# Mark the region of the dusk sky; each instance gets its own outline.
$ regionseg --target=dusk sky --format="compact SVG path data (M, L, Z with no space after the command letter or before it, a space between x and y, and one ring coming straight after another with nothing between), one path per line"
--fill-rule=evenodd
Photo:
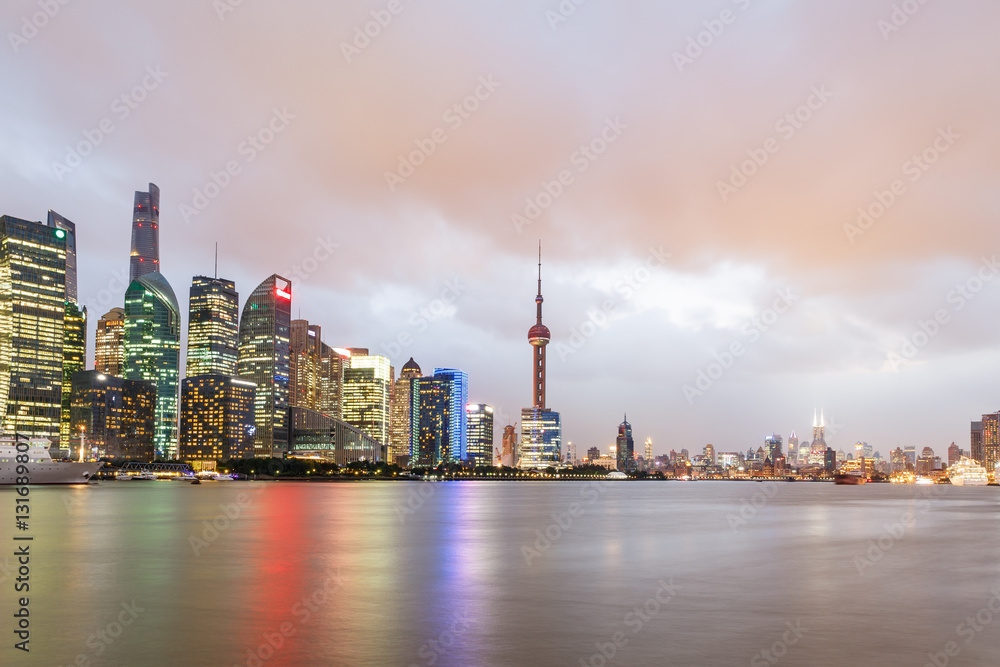
M689 2L470 0L265 3L257 1L69 2L48 18L35 0L4 2L0 172L3 213L40 221L51 208L77 223L81 301L90 311L90 357L97 318L124 299L133 193L155 182L161 189L160 264L185 310L192 275L212 275L214 244L219 243L219 276L235 280L243 301L271 272L293 279L293 315L321 325L326 343L389 355L397 371L411 355L427 373L437 366L462 368L470 375L470 401L496 405L499 429L529 404L537 244L542 242L545 323L550 327L548 405L563 414L564 440L607 450L626 411L640 450L650 436L656 454L713 443L719 452L756 448L770 432L810 439L813 409L825 409L830 447L849 451L862 439L886 456L897 445L931 446L942 457L951 441L969 449L969 421L1000 408L995 369L1000 365L998 215L1000 4L988 0L792 2L783 0Z

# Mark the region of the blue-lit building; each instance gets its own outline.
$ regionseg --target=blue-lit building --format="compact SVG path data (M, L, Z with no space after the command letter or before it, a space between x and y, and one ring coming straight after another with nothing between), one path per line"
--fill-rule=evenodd
M448 386L449 402L449 422L447 448L449 461L457 462L466 460L468 445L468 429L466 415L466 406L468 402L468 375L463 371L455 369L435 368L434 377L445 382Z
M411 403L410 418L411 461L413 466L424 467L435 466L449 460L451 416L451 383L445 378L434 376L411 379L409 399ZM462 414L464 422L464 408Z
M562 450L561 431L561 418L560 413L546 409L532 408L524 408L521 412L521 426L520 459L518 467L529 470L534 469L542 469L559 464Z

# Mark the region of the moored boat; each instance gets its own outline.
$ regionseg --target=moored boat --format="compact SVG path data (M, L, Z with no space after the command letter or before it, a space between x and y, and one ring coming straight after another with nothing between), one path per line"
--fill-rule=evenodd
M866 478L862 477L863 476L847 473L839 473L834 476L834 483L840 485L861 485L867 482Z
M44 438L22 439L18 445L13 437L0 437L0 485L11 485L18 484L18 478L27 478L29 484L86 484L94 474L103 466L103 462L77 462L60 459L53 459L49 451L50 441ZM27 456L27 463L19 463L16 457L20 454ZM26 473L18 474L17 469L20 464L27 467ZM18 446L23 450L18 452Z
M978 464L975 460L962 456L956 463L948 468L948 477L952 485L957 486L983 486L987 485L989 481L985 467Z

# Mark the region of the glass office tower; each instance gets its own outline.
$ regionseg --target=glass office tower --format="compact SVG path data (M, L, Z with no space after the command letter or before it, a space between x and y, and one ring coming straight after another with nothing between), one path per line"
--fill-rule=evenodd
M187 346L186 373L188 377L213 374L234 376L237 372L239 328L239 297L233 281L196 275L192 282L189 297L188 339Z
M129 275L130 281L151 273L160 272L158 244L159 209L160 191L156 184L150 183L148 192L135 191L131 235L130 271Z

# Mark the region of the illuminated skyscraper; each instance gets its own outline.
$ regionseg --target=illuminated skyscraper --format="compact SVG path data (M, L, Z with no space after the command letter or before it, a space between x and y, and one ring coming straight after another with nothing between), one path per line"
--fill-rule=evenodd
M634 444L631 425L627 421L627 415L619 426L616 442L617 470L624 472L630 472L635 471Z
M777 434L773 434L766 437L764 445L765 453L765 457L771 460L772 464L776 463L779 457L783 457L782 448L782 437Z
M518 438L516 425L505 425L502 438L502 448L498 453L498 466L516 467L520 456L518 450Z
M196 275L192 282L189 295L189 307L186 376L190 377L210 374L234 376L237 372L239 327L239 297L233 281Z
M380 355L351 355L348 367L344 370L343 393L343 421L359 429L377 440L383 448L387 448L390 423L389 397L392 380L392 369L389 359Z
M66 301L77 304L78 300L77 257L76 248L76 237L75 224L63 216L49 209L47 221L49 227L63 230L66 234Z
M74 373L85 369L86 361L86 344L87 312L85 306L82 310L77 304L71 301L66 301L65 305L64 326L64 349L60 443L63 448L69 448L69 441L72 436L71 429L71 410L72 378Z
M159 188L154 184L150 183L148 192L135 191L131 236L130 271L130 282L146 274L160 271L158 245L159 205L160 193Z
M254 457L254 433L256 429L254 414L255 385L251 382L227 375L212 374L185 378L182 385L181 398L179 453L182 460L222 460Z
M342 420L343 412L342 405L344 370L349 362L349 352L338 348L333 348L321 342L320 377L322 391L318 410L324 414Z
M476 466L487 466L492 465L492 460L494 437L494 411L492 406L481 404L468 404L466 408L468 442L466 460Z
M411 383L411 453L413 465L423 467L436 466L450 459L450 428L452 423L451 414L451 384L446 378L434 376L414 379Z
M983 451L983 425L982 421L971 422L970 441L970 457L982 465L984 460Z
M152 382L137 380L125 380L93 370L76 372L72 377L71 428L73 438L69 447L73 459L79 456L80 437L83 435L88 453L117 460L150 461L154 458L156 387Z
M283 457L287 451L288 443L289 376L290 372L290 330L292 294L290 281L275 274L266 279L254 289L243 308L239 331L238 376L256 384L255 409L256 428L254 438L255 457Z
M986 469L988 473L993 473L1000 459L1000 412L982 414L982 439L981 452L982 459L980 462Z
M124 375L126 379L152 381L156 387L156 420L154 441L157 457L172 458L176 457L177 437L179 367L181 327L180 310L173 290L162 274L155 272L146 274L132 281L125 294L125 360Z
M799 450L799 439L798 439L795 431L793 430L789 436L788 441L787 463L794 466L798 464Z
M530 469L543 469L558 463L561 452L561 419L559 413L547 409L545 403L546 376L545 349L550 340L550 330L542 323L541 262L541 249L539 244L538 283L538 290L536 298L536 324L529 329L528 339L533 349L533 407L522 409L521 422L520 467Z
M821 413L818 419L814 410L813 433L813 438L810 447L807 463L818 465L827 465L827 459L826 454L827 444L825 440L825 418ZM802 462L801 447L799 457L801 464Z
M66 310L65 276L66 268L66 230L5 215L0 218L0 405L2 409L4 434L22 433L31 437L46 437L57 441L60 434L64 353L64 322Z
M468 377L465 372L457 369L435 368L433 376L445 380L449 385L449 414L450 422L448 432L448 437L449 461L458 462L466 460L468 441L468 427L466 415L466 407L468 403Z
M411 416L412 412L411 393L411 385L414 380L421 377L421 369L412 357L404 365L401 370L399 379L393 384L393 389L390 420L391 426L389 453L389 461L396 463L403 459L409 459L411 447Z
M321 338L321 327L317 325L310 325L308 320L291 320L290 335L290 365L289 404L294 407L300 407L329 414L323 407L325 406L324 393L328 385L324 382L323 345Z
M124 335L125 313L123 308L116 307L112 309L98 320L95 341L95 369L99 372L123 378L125 353L124 342Z

